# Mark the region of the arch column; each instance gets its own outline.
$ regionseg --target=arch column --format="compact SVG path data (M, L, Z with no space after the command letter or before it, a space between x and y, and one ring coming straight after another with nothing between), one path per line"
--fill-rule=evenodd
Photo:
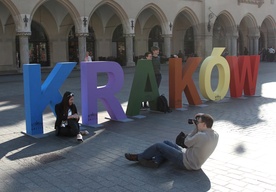
M133 60L133 40L134 34L127 34L125 35L126 45L126 66L131 67L131 66L135 66L135 62Z
M20 59L20 63L18 67L18 71L21 72L22 72L23 63L24 64L29 64L29 36L31 36L31 32L17 32L17 34L16 34L19 38L19 43Z
M231 41L231 55L233 56L237 56L237 42L238 36L234 36L236 35L232 36Z
M76 35L78 38L78 46L79 62L83 61L85 57L86 51L86 37L90 34L86 33L77 33Z
M171 44L172 34L165 34L163 35L164 39L164 55L168 58L170 57L171 53Z
M259 50L259 36L255 36L254 38L253 36L253 41L254 47L253 45L254 48L253 53L254 55L258 55L259 51L258 48Z
M249 51L251 52L248 52L252 55L258 55L258 51L259 41L258 42L259 36L249 36L249 45L250 49Z
M232 54L231 50L232 40L231 36L232 35L228 34L226 36L226 49L227 49L229 54Z
M249 43L249 55L253 55L254 51L254 38L251 36L248 37Z
M194 42L196 47L196 51L195 52L197 55L198 56L205 58L211 55L211 54L213 47L213 36L212 34L208 34L202 35L203 34L199 34L195 36L195 42Z

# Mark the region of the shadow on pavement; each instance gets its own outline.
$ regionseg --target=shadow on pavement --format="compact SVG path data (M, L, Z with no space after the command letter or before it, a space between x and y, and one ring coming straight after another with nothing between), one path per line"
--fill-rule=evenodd
M73 147L82 144L76 141L76 137L55 137L54 132L49 134L47 136L39 139L33 138L29 136L23 135L22 136L8 141L1 144L1 146L0 159L5 156L10 160L17 160L27 158L29 157L40 156L35 159L41 162L41 163L49 161L54 158L54 152L58 152L59 150L63 150L69 147ZM84 136L85 139L87 139L95 134L90 131L90 135ZM56 156L58 160L59 159L63 156ZM50 156L48 155L51 154Z

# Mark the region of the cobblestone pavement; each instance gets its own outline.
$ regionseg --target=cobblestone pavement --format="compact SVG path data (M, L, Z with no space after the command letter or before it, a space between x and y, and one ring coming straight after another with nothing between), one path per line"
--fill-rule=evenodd
M99 101L99 123L103 126L98 128L88 128L90 133L81 144L77 144L74 138L56 137L53 132L53 124L55 119L49 107L45 111L43 118L44 124L45 137L37 139L22 134L25 130L23 82L22 75L0 75L0 161L0 191L8 192L27 191L39 192L50 191L56 192L63 191L91 191L110 192L139 191L143 192L166 191L181 191L192 192L215 191L238 191L261 192L276 191L276 156L273 149L276 144L276 131L275 127L276 121L276 63L261 63L260 65L256 95L252 97L245 97L234 99L229 97L229 92L226 98L219 102L205 101L203 106L192 106L184 105L184 110L175 110L171 113L167 114L145 111L140 112L146 117L126 123L109 121L105 118L109 116ZM220 134L220 139L216 150L199 171L190 171L178 170L174 165L167 163L157 169L145 168L128 161L124 158L124 152L140 152L151 144L165 140L174 140L176 135L181 131L187 132L191 130L193 126L187 124L187 119L199 112L211 113L215 119L214 129ZM67 90L73 91L75 95L75 101L81 113L80 90L80 78L79 71L75 69L60 89L62 93ZM116 95L125 110L134 73L134 68L124 68L125 78L125 84L121 91ZM168 65L162 65L162 71L163 77L159 93L164 93L168 98ZM99 84L103 84L107 81L105 75L99 75ZM193 77L198 86L198 70ZM216 82L216 72L214 71L211 81ZM43 73L43 81L48 73ZM183 94L184 104L187 103Z

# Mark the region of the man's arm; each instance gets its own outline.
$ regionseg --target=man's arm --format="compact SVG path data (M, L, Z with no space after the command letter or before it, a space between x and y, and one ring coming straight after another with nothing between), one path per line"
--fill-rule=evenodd
M192 132L188 134L184 142L184 143L188 148L191 147L197 142L198 138L198 133L197 135L198 131L196 127Z

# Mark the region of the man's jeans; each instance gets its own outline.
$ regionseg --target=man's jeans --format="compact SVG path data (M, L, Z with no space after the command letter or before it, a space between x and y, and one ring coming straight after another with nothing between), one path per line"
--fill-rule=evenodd
M154 160L156 163L161 164L164 160L168 160L172 162L179 167L185 169L185 167L183 163L183 152L182 152L180 147L177 145L169 141L165 141L162 143L157 143L153 145L146 149L143 153L139 154L138 155L138 160L145 159L150 160Z

